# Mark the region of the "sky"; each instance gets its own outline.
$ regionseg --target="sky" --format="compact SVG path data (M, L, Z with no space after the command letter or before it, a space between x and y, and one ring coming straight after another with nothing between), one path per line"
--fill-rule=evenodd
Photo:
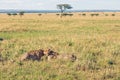
M0 0L0 9L14 9L27 10L25 9L30 10L55 10L57 9L56 6L58 4L66 3L71 5L73 8L73 10L99 10L103 9L116 10L120 10L120 0Z

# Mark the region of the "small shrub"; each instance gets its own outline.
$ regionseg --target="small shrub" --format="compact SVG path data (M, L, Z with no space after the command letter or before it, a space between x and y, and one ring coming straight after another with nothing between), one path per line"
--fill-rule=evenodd
M18 13L20 14L18 15L23 16L24 14L24 12L22 11Z
M0 37L0 41L3 41L5 39L1 38Z
M116 63L112 60L109 60L108 63L110 65L114 65Z
M85 12L83 15L82 13L82 16L86 16Z
M7 13L8 17L9 16L13 15L11 13Z
M73 42L68 42L68 46L73 46Z
M18 14L16 13L11 14L14 16L15 16Z
M112 16L115 16L115 14L112 14Z
M38 16L41 16L43 14L38 14Z
M18 62L18 65L21 66L24 64L22 62Z
M58 16L61 14L56 14Z

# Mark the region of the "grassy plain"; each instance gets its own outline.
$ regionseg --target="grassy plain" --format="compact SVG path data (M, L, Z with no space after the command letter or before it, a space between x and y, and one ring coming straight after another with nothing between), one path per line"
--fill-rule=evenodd
M54 14L44 14L41 16L36 15L38 14L26 14L22 17L18 16L9 16L5 14L0 14L0 37L4 39L4 41L0 41L0 49L4 49L1 52L2 57L6 59L5 63L0 63L0 80L120 80L120 13L116 13L115 12L116 16L104 16L104 14L102 13L98 13L102 15L92 17L88 15L86 16L81 16L77 14L79 13L74 13L74 16L64 17L62 19ZM70 54L73 53L78 57L77 61L73 62L61 60L43 61L39 62L35 61L29 61L20 63L19 61L19 57L23 54L31 50L38 49L47 49L45 48L49 48L61 54L66 53ZM111 13L106 13L109 14L113 14Z

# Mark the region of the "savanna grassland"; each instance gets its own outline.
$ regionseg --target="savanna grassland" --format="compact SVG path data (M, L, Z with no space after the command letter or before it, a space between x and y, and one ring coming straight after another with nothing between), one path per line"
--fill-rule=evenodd
M89 13L88 12L86 16L81 16L77 14L79 13L74 13L74 15L70 17L70 16L63 17L62 19L56 15L54 14L41 14L43 15L39 16L36 14L25 14L24 16L20 17L19 15L15 16L9 16L5 14L0 14L0 38L3 38L4 40L0 42L0 53L4 60L4 62L0 62L0 80L120 80L120 13L115 13L116 15L115 16L111 16L112 13L105 13L105 14L109 14L109 16L105 16L104 17L104 13L98 13L101 15L97 16L92 16L94 17L87 15L91 13ZM31 50L42 49L46 49L49 48L61 54L67 53L70 54L74 53L77 57L77 59L74 63L68 60L62 60L40 61L41 62L35 61L30 61L20 62L19 60L20 56L27 52Z

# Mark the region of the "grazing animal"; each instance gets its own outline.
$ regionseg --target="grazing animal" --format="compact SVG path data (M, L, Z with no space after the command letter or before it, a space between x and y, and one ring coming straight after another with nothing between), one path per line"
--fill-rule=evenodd
M42 57L43 55L44 57L44 50L40 49L38 50L34 50L27 53L22 56L20 60L22 61L25 60L33 60L34 61L35 60L40 61Z

